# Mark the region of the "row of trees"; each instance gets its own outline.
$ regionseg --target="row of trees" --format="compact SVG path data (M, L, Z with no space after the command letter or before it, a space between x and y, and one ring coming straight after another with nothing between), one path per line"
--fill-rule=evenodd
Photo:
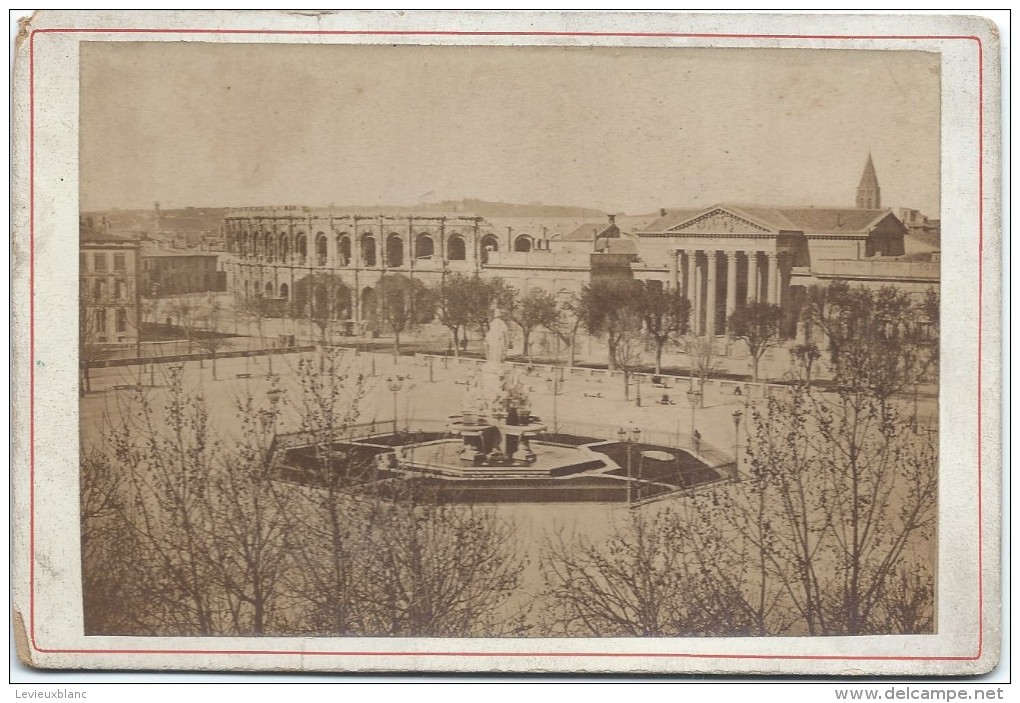
M216 430L203 397L186 391L178 371L158 402L146 395L122 408L100 450L84 454L81 487L84 609L88 634L222 635L549 636L838 635L932 632L934 620L934 540L937 494L937 439L923 431L871 380L868 356L837 344L843 383L824 392L800 379L751 413L742 480L629 511L606 535L548 534L529 546L517 542L515 525L486 508L444 504L402 479L390 479L387 499L364 489L371 470L366 457L335 441L352 431L369 379L343 367L330 351L301 359L294 393L271 386L263 399L244 395L236 401L237 426L228 434ZM301 484L283 481L274 458L281 413L289 407L312 457ZM538 563L542 581L525 592L526 550Z
M919 302L893 289L867 290L840 283L810 292L805 315L823 329L829 341L827 350L792 354L791 384L751 412L745 455L737 459L742 479L683 497L668 508L635 510L603 540L558 538L545 547L546 599L558 608L551 621L559 634L636 636L729 635L853 635L933 632L935 620L935 534L937 518L937 434L919 429L916 416L893 396L938 368L938 298L932 293ZM811 364L826 359L834 382L823 390L811 384ZM932 324L916 325L918 316Z
M519 631L521 616L501 612L502 605L519 584L521 560L511 527L490 510L444 505L411 484L395 484L384 502L363 490L371 459L338 443L357 418L367 379L341 366L336 355L326 352L299 362L297 391L291 397L273 385L263 399L246 394L236 400L237 425L230 433L217 430L204 398L186 390L180 372L174 372L160 402L148 394L121 407L101 448L83 454L81 481L82 573L86 633L95 634L164 635L260 635L269 634L427 636L508 635ZM281 480L275 449L280 412L293 404L313 459L301 484Z

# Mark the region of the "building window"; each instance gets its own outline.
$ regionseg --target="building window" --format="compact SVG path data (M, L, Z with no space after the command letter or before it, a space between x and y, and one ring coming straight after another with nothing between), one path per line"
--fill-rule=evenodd
M95 296L97 300L101 300L105 298L106 294L106 280L101 278L95 280Z
M127 326L127 314L125 309L119 308L116 315L116 333L122 333L126 332Z
M106 254L102 252L95 252L93 256L93 269L98 272L105 272L107 269L107 261Z
M97 309L95 312L95 322L96 332L100 335L105 335L107 323L106 316L106 309ZM101 336L101 341L105 341L105 337Z
M118 271L122 272L126 270L126 255L122 253L116 253L113 257L113 267L114 271Z
M87 256L83 251L80 255L80 272L82 273L86 272L87 268Z
M447 259L453 261L466 260L466 247L463 238L458 235L453 235L448 239L447 254Z
M126 295L127 289L126 282L122 280L117 280L115 283L116 297L118 300L122 300L126 299Z

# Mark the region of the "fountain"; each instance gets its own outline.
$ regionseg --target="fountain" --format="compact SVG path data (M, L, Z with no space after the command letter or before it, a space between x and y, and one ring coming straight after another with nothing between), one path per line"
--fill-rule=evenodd
M530 401L524 387L504 365L508 341L508 329L505 321L497 314L491 323L485 338L486 364L468 380L461 416L451 418L450 431L461 438L462 445L458 456L463 464L474 466L506 467L529 466L535 463L536 457L529 439L547 428L537 419L530 416Z

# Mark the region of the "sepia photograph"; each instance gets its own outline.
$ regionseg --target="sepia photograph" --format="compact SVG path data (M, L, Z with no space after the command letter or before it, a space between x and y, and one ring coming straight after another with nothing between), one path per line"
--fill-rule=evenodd
M65 212L58 247L76 277L59 301L78 371L62 385L75 407L64 436L78 511L66 570L79 586L63 593L79 616L61 623L78 637L124 649L170 637L177 650L218 648L222 637L247 654L339 640L389 649L456 640L453 652L493 646L536 652L551 643L582 654L613 651L619 641L679 652L692 643L805 642L806 652L829 652L829 638L893 655L942 637L959 600L946 596L946 508L956 504L956 457L945 453L946 381L961 362L942 337L958 287L943 291L942 227L947 206L944 104L948 101L945 56L927 44L886 49L761 45L477 44L299 39L75 36L77 238ZM946 250L961 249L957 218Z

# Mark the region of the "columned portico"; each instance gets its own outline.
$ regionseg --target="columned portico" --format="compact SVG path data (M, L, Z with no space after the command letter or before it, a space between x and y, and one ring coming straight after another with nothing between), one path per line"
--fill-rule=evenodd
M767 252L768 264L767 288L768 294L767 303L779 305L780 289L778 271L778 255L774 252Z
M726 251L727 265L726 296L725 307L726 323L727 333L729 330L729 318L736 308L737 304L737 262L738 252L734 251Z
M787 252L776 250L774 241L756 241L748 237L744 242L727 241L724 249L701 248L698 242L693 242L698 248L677 247L669 250L667 262L667 283L672 289L682 292L691 304L690 329L693 334L711 336L729 334L728 320L738 307L760 301L779 305L786 296L783 271L789 265Z
M705 333L710 337L714 336L716 332L717 302L717 288L718 260L717 256L718 252L714 250L708 250L706 254L707 278L707 287L705 319Z
M748 265L748 281L746 299L748 304L758 301L760 288L759 279L759 263L757 251L747 251Z
M700 280L697 251L688 251L686 255L687 263L687 297L691 304L691 321L690 326L695 334L700 334L701 330L700 319Z

